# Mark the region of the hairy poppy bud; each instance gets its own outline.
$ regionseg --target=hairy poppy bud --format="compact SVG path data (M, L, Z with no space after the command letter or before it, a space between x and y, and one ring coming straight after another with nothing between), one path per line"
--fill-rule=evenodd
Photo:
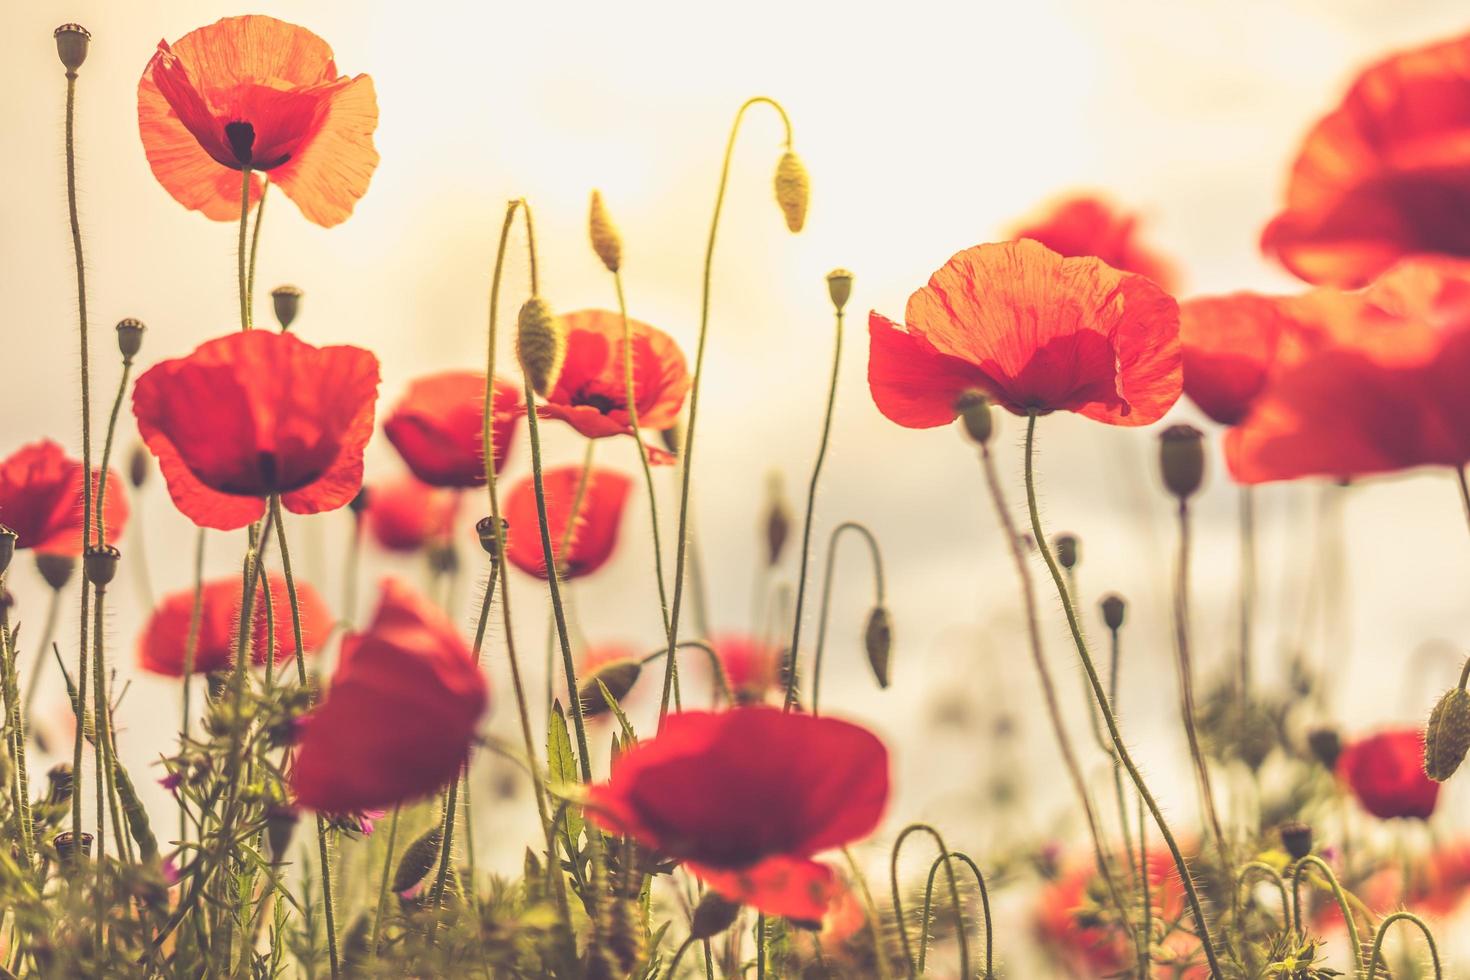
M411 889L420 882L437 863L440 855L442 843L442 829L435 827L421 836L411 844L402 856L396 868L391 887L392 892L401 893Z
M86 60L91 34L79 24L69 23L56 28L53 35L56 43L59 58L69 74L77 71Z
M1186 500L1196 492L1202 484L1205 464L1202 432L1193 426L1181 424L1168 427L1160 434L1160 465L1164 483L1169 492L1182 501Z
M76 559L70 556L53 554L37 554L35 558L36 566L44 581L54 590L60 590L68 584L76 565Z
M671 454L678 455L681 450L682 442L682 427L677 421L674 426L659 431L660 438L665 447Z
M877 605L871 610L866 623L864 637L865 649L869 663L880 688L885 689L889 686L892 639L892 626L890 613L884 605Z
M1063 568L1070 570L1076 566L1079 560L1079 542L1077 537L1069 533L1064 533L1056 536L1054 540L1057 560Z
M119 550L112 546L95 547L87 547L83 560L84 573L87 580L94 585L101 587L110 583L115 576L120 556Z
M792 151L788 149L779 160L774 182L776 199L784 215L789 230L794 233L800 232L804 225L809 199L809 180L807 172L799 157Z
M299 819L299 813L295 808L284 805L277 805L270 808L266 816L266 840L268 847L268 855L273 863L281 863L285 858Z
M714 891L707 891L695 909L690 929L690 937L696 940L708 939L721 934L733 924L741 906L724 898Z
M1433 709L1426 729L1424 765L1426 775L1437 782L1444 782L1457 771L1470 748L1470 693L1457 687L1446 692Z
M632 659L619 659L601 665L580 684L579 695L584 716L589 717L605 713L610 710L598 682L605 686L614 699L619 702L629 693L639 678L641 671L640 662Z
M544 300L534 296L522 306L518 317L517 354L524 374L535 393L544 397L553 389L560 374L566 351L565 331Z
M90 857L94 837L91 833L84 832L80 834L80 856L77 852L76 838L71 831L64 831L56 836L53 840L53 844L62 863L79 856L86 859Z
M18 537L17 533L12 529L0 523L0 575L4 574L13 558Z
M842 313L850 297L854 276L850 271L843 269L837 269L828 273L826 278L830 299L836 311Z
M618 230L608 214L599 191L593 190L591 197L589 220L589 232L593 250L609 271L615 273L620 270L621 260L621 240Z
M117 343L125 362L130 361L139 352L146 326L139 320L135 318L126 318L119 321L116 325Z
M1329 772L1335 770L1342 751L1341 737L1336 729L1328 727L1319 727L1311 730L1307 736L1308 745L1313 754Z
M970 389L963 393L956 402L955 406L968 437L979 446L987 444L993 433L993 420L989 398L985 393L977 389Z
M48 772L48 785L46 803L53 805L60 805L70 801L73 793L74 781L72 766L68 763L63 762L55 765Z
M1279 832L1284 847L1294 860L1300 860L1312 852L1314 842L1312 829L1310 825L1300 822L1293 821L1280 825Z
M482 549L493 558L497 558L497 552L498 546L493 517L485 517L477 522L475 528ZM509 524L503 517L500 521L501 538L508 534Z
M278 323L283 331L287 331L298 315L303 294L301 289L293 285L282 285L273 289L271 293L274 313Z
M130 452L127 469L129 482L134 489L141 488L147 480L151 468L149 454L143 444L135 444Z
M768 480L768 499L765 529L768 568L778 564L789 536L791 525L790 508L786 502L780 477L778 473L773 472Z
M1126 604L1124 598L1115 593L1110 593L1101 600L1100 605L1105 625L1111 630L1117 630L1121 628L1125 618Z

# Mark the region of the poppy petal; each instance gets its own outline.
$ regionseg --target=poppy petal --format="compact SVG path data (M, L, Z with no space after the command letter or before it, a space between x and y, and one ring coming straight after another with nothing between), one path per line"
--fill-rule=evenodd
M787 918L796 922L808 924L821 922L829 906L841 891L840 883L829 866L812 860L780 856L768 859L750 868L736 871L711 868L695 863L687 864L688 869L721 896L732 902L748 905L767 914Z
M344 221L351 215L358 200L365 194L380 158L372 141L379 117L373 81L368 75L360 75L348 81L331 86L312 136L292 159L272 172L272 178L297 205L307 219L323 227L332 227Z
M869 321L870 351L868 374L869 385L875 404L881 413L895 423L910 428L928 428L952 423L957 416L956 400L967 390L978 389L993 393L995 383L977 368L961 359L940 354L920 335L905 331L886 317L872 311Z

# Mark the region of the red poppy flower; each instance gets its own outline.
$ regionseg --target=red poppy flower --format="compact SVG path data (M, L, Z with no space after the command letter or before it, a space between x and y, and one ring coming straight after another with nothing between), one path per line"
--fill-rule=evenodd
M594 573L609 559L618 539L625 502L633 484L629 477L613 470L593 468L588 477L567 553L562 555L561 545L570 517L570 512L583 471L579 466L564 466L543 471L543 482L553 554L566 580ZM506 500L504 515L510 526L506 557L524 572L543 579L547 577L533 479L527 476L512 489Z
M609 831L629 834L641 843L681 862L725 898L799 921L820 922L840 887L829 868L812 860L812 855L865 837L875 829L885 807L889 791L887 750L874 734L847 722L764 707L744 707L721 713L687 712L670 715L658 735L624 752L614 763L609 781L591 788L592 818Z
M378 114L373 82L367 75L339 76L329 45L305 28L260 15L227 18L189 33L172 45L161 40L138 85L138 114L141 139L154 176L178 202L215 220L234 220L240 216L242 168L265 172L314 224L329 227L344 221L366 190L379 158L372 142ZM259 199L263 183L252 175L250 201Z
M768 693L784 686L783 661L785 651L780 647L743 634L723 634L711 638L710 643L719 661L732 695L739 703L762 702Z
M466 759L488 700L488 688L466 644L444 613L402 584L390 579L383 581L381 602L368 630L344 638L340 661L324 701L304 719L290 782L298 804L309 809L337 813L383 808L428 796L455 779Z
M411 475L406 474L369 487L365 516L367 529L379 546L388 551L412 553L421 550L431 543L442 541L451 536L460 500L459 494L452 491L431 487Z
M200 616L192 673L205 673L228 670L233 666L237 632L242 610L242 580L237 576L206 582L201 593ZM192 588L166 595L155 609L138 641L138 663L145 671L175 678L184 675L188 638L193 614L194 594ZM318 592L310 584L296 581L305 653L314 655L326 644L334 625L334 618ZM283 575L271 571L267 576L275 627L274 663L281 664L294 659L296 650L289 595ZM252 638L252 662L258 666L265 665L270 633L261 592L257 591Z
M176 507L198 525L227 531L244 526L264 515L267 497L278 493L287 510L305 515L335 509L348 503L361 487L363 449L371 434L378 381L378 362L370 352L352 346L313 347L290 334L258 330L237 332L205 343L188 356L159 363L137 379L132 400L141 436L158 461Z
M562 316L567 332L566 356L556 385L538 411L540 417L564 420L585 437L598 438L633 433L627 406L622 317L617 313L587 309ZM634 372L634 393L640 428L654 433L675 425L691 383L683 354L669 335L639 321L630 319ZM648 444L644 447L652 463L672 462L672 454Z
M1345 747L1337 763L1337 774L1345 781L1364 809L1382 819L1401 817L1427 819L1434 811L1439 793L1440 784L1430 779L1424 772L1424 732L1416 727L1385 731L1352 743Z
M1184 351L1184 392L1208 417L1225 426L1239 425L1265 386L1283 345L1303 345L1321 332L1317 318L1303 298L1271 296L1243 292L1226 295L1199 297L1181 304L1181 335Z
M1461 218L1470 208L1470 144L1464 136L1470 125L1470 35L1390 56L1361 72L1339 106L1312 127L1291 170L1284 209L1263 232L1262 248L1305 281L1347 287L1363 286L1403 257L1420 253L1470 257L1470 225Z
M890 420L913 429L944 425L957 418L956 400L969 389L981 389L1011 412L1069 410L1108 424L1138 426L1156 421L1175 403L1181 391L1181 354L1177 303L1148 278L1115 270L1096 258L1064 258L1035 241L978 245L957 254L909 299L903 328L875 312L870 315L869 385L877 407Z
M1470 841L1462 841L1437 847L1417 868L1402 898L1404 904L1421 913L1448 919L1461 908L1470 894Z
M1174 292L1178 282L1173 266L1140 242L1138 232L1139 216L1121 210L1101 197L1088 194L1079 194L1054 202L1048 210L1033 220L1026 221L1010 233L1009 238L1034 240L1065 257L1096 257L1117 270L1139 274L1152 280L1167 292Z
M82 463L67 457L59 445L49 440L42 440L22 447L0 462L0 523L17 532L16 548L31 548L38 553L77 556L82 553L83 509ZM105 532L108 543L115 543L122 535L129 513L122 480L115 470L109 470L105 509ZM92 482L94 495L98 489L100 470L94 471Z
M431 486L463 488L485 486L483 456L483 421L485 394L485 376L483 372L451 371L426 376L413 381L384 423L385 434L417 478ZM496 377L492 397L492 442L496 474L503 466L519 420L525 410L519 386Z

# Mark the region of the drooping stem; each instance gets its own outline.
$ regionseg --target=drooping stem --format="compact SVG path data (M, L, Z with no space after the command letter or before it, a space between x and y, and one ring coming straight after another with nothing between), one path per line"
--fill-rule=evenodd
M377 901L370 947L370 957L376 960L380 946L380 939L389 886L394 874L394 853L399 825L401 806L395 805L392 812L387 846Z
M714 691L712 701L717 704L722 696L727 705L734 705L735 699L717 652L709 643L699 640L680 640L675 650L698 649L705 653L710 663ZM668 655L668 651L662 647L644 656L639 662L641 667Z
M991 905L984 876L974 861L965 853L957 851L939 855L931 865L926 884L923 923L928 923L932 899L933 888L939 867L950 859L958 860L969 867L975 877L981 901L984 921L986 970L984 976L985 980L989 980L994 976L993 965L993 938ZM921 973L924 969L926 944L921 937L920 956L918 968Z
M264 179L262 185L262 190L255 207L256 215L251 234L248 263L245 281L246 309L247 320L253 327L253 300L255 289L256 263L267 194L270 186L269 179Z
M1025 444L1025 479L1028 507L1033 536L1047 566L1062 604L1075 645L1117 754L1150 812L1155 823L1166 843L1179 874L1202 947L1214 978L1221 980L1224 976L1193 878L1183 854L1158 805L1127 749L1093 661L1059 567L1048 545L1040 520L1034 476L1034 445L1037 416L1034 411L1029 414Z
M790 121L783 107L768 97L755 97L744 103L736 114L727 143L704 259L699 330L691 385L689 417L681 447L681 490L677 530L673 593L670 610L669 647L671 652L677 643L685 579L686 555L688 548L689 510L696 430L708 331L713 256L733 153L742 120L747 110L757 104L768 104L780 114L785 130L786 146L790 146L792 137ZM659 716L661 724L668 711L675 671L676 658L672 655L666 660Z
M1299 935L1303 935L1300 899L1300 885L1304 871L1308 865L1315 867L1323 876L1331 890L1345 925L1356 971L1362 971L1362 947L1354 917L1345 894L1330 866L1318 856L1310 854L1297 861L1291 872L1292 886L1292 915Z
M847 521L837 526L830 534L819 614L818 630L814 654L811 693L811 711L814 716L819 713L819 695L822 663L829 620L829 614L837 545L842 534L847 531L858 533L867 543L873 567L876 607L885 604L885 590L882 557L876 538L868 528L859 522ZM793 652L790 668L794 676L795 660Z
M249 330L252 326L247 271L247 236L252 170L248 164L241 167L241 200L237 252L237 283L239 299L239 309L241 330Z
M1243 485L1240 489L1240 582L1239 695L1242 705L1249 701L1252 673L1253 633L1257 562L1256 557L1254 489L1251 485Z
M890 856L890 880L895 917L897 921L906 960L911 978L917 977L922 967L915 962L899 886L898 865L901 848L906 839L914 832L925 832L933 838L945 867L956 924L961 965L960 977L970 978L969 952L962 904L951 859L952 855L939 832L929 824L913 823L904 828L895 840ZM927 942L929 924L927 920L922 923L920 964L923 956L923 942Z
M1370 978L1378 976L1378 968L1382 952L1382 945L1389 927L1400 921L1408 922L1418 928L1424 937L1430 952L1435 980L1441 980L1443 973L1437 943L1431 930L1425 921L1413 913L1405 910L1400 910L1385 917L1380 924L1374 937L1370 958L1365 976Z

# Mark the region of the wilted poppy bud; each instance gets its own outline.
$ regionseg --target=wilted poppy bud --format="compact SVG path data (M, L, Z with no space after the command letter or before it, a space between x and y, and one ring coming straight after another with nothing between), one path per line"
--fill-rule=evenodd
M71 831L64 831L56 836L53 840L53 844L61 860L65 862L77 856L76 838ZM90 858L94 838L91 833L83 832L80 836L80 858Z
M87 547L83 560L84 573L87 580L94 585L101 587L110 583L115 576L120 556L119 550L112 546L95 547Z
M890 613L884 605L878 605L873 608L867 619L864 636L866 654L879 687L884 689L888 688L890 677L890 661L892 641L892 627Z
M442 844L442 830L437 827L430 830L414 841L404 853L397 866L390 890L396 893L408 891L421 882L438 861Z
M498 552L498 544L493 517L485 517L478 521L475 527L482 549L493 558L497 558ZM500 536L503 538L508 535L509 525L503 517L500 521Z
M1284 847L1294 860L1300 860L1312 852L1313 844L1313 830L1308 824L1293 821L1280 825L1279 832Z
M86 60L91 34L79 24L69 23L55 29L54 36L60 60L69 73L75 73Z
M774 182L776 199L784 215L789 230L795 234L803 229L809 199L809 179L806 170L799 157L792 150L787 150L779 160Z
M18 537L17 533L7 526L0 524L0 575L4 574L13 558Z
M1079 558L1079 542L1077 536L1067 533L1057 535L1054 541L1057 559L1063 568L1070 570L1077 565Z
M837 269L828 273L826 279L830 298L835 310L839 313L843 311L850 297L851 289L854 276L850 271L843 269Z
M707 891L694 910L690 931L690 937L696 940L709 939L722 933L732 925L741 907L739 903L729 901L713 891Z
M955 405L967 434L978 446L987 444L993 433L993 420L989 398L984 392L977 389L971 389L961 394Z
M301 289L293 285L282 285L273 289L271 293L274 313L278 323L283 331L288 330L298 315L303 294Z
M544 397L553 389L560 374L566 350L566 338L564 330L544 300L534 296L522 306L518 316L517 353L523 372L535 393Z
M1202 484L1205 464L1202 432L1191 425L1181 424L1168 427L1160 434L1160 464L1163 481L1169 492L1182 501L1186 500L1196 492Z
M64 804L70 800L73 792L74 780L72 766L68 763L63 762L55 765L48 772L48 786L46 800L47 804L56 805Z
M768 501L765 528L768 567L773 567L778 564L789 536L791 525L790 509L785 499L779 474L772 473L768 481Z
M621 241L620 236L605 207L599 191L593 190L591 197L589 220L589 232L593 250L609 271L615 273L619 271L621 263Z
M266 839L270 860L274 863L281 863L286 856L299 819L299 813L295 808L284 805L277 805L270 808L266 816Z
M610 710L598 682L605 686L614 699L619 702L629 693L639 678L641 671L641 663L632 659L621 659L608 662L600 666L584 680L578 691L584 716L589 717L605 713Z
M147 480L151 468L150 455L142 444L135 444L130 452L127 469L129 482L134 489L141 488Z
M75 569L76 559L70 556L53 554L37 554L35 558L36 566L44 581L55 590L60 590L68 583Z
M1126 606L1125 599L1116 593L1110 593L1101 600L1100 605L1105 625L1111 630L1119 630L1124 623Z
M116 325L117 343L125 362L129 362L139 352L145 330L145 326L141 321L134 318L126 318L119 321Z
M1307 739L1308 745L1314 756L1330 771L1334 771L1342 751L1341 737L1336 729L1327 727L1318 727L1308 732Z
M1444 782L1457 771L1470 748L1470 693L1457 687L1446 692L1433 709L1426 729L1424 766L1426 775L1438 782Z

